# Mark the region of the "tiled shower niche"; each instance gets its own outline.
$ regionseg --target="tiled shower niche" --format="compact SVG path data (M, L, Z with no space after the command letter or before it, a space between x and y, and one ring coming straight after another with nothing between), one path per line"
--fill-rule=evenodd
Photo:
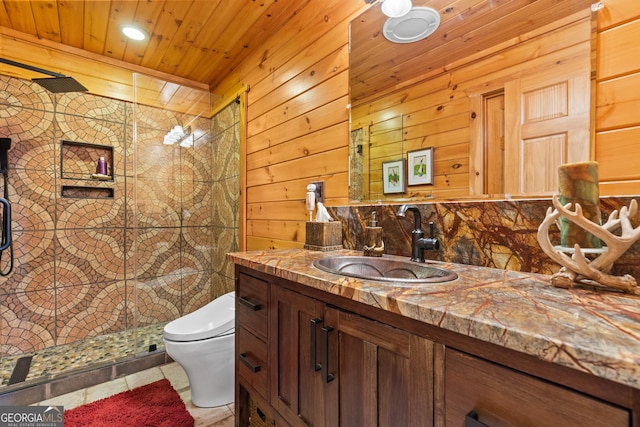
M111 178L108 180L113 182L113 147L109 146L81 142L67 141L63 140L61 143L61 178L66 179L70 179L93 180L92 176L96 171L96 167L100 157L104 157L108 166L108 174Z
M114 170L113 166L114 152L112 146L63 140L60 149L60 170L63 183L61 187L61 196L67 198L114 199L114 194L113 184L114 180ZM104 158L107 164L108 175L97 175L97 165L100 158Z

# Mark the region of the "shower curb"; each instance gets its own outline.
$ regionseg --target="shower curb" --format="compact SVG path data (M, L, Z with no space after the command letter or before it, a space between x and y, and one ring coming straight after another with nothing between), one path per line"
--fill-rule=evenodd
M93 368L61 375L49 380L30 384L24 383L6 387L0 394L0 406L14 406L29 405L54 398L58 396L106 382L151 368L173 362L163 349L155 352L123 360L119 360Z

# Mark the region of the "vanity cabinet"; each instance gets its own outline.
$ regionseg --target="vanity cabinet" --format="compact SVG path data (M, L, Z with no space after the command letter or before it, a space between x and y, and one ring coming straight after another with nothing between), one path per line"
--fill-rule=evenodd
M263 283L269 294L268 310L269 314L267 339L268 355L265 366L257 351L253 351L255 336L242 332L246 317L241 311L237 312L237 389L243 390L237 394L237 424L241 426L254 425L247 410L249 394L256 393L259 401L263 403L259 410L264 419L276 420L275 425L308 426L410 426L423 427L433 425L433 343L426 339L374 320L340 309L291 289L291 282L267 276L262 282L238 268L236 272L237 282L237 299L241 296L248 283ZM261 387L263 382L255 380L264 368L268 371L268 388L265 394ZM260 365L260 369L256 374L249 368L254 365Z
M241 426L338 426L535 427L575 426L640 427L640 392L635 389L468 337L296 283L236 265L237 314L236 335L236 425Z

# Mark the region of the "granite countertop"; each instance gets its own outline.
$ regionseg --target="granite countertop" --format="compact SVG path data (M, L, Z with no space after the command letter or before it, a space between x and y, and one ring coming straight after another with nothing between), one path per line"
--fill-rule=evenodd
M360 252L347 250L320 252L297 249L229 253L227 258L237 264L373 306L452 331L511 349L636 388L640 389L640 297L608 291L582 288L562 289L550 286L550 276L450 263L426 262L456 271L459 278L451 282L411 286L365 280L336 275L319 270L312 265L317 258L334 255L361 255Z

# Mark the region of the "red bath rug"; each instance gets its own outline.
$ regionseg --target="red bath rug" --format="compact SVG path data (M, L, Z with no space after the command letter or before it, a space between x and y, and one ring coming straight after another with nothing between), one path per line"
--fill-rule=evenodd
M193 427L195 420L187 410L183 401L166 378L147 385L124 392L66 411L64 415L64 427L164 427Z

